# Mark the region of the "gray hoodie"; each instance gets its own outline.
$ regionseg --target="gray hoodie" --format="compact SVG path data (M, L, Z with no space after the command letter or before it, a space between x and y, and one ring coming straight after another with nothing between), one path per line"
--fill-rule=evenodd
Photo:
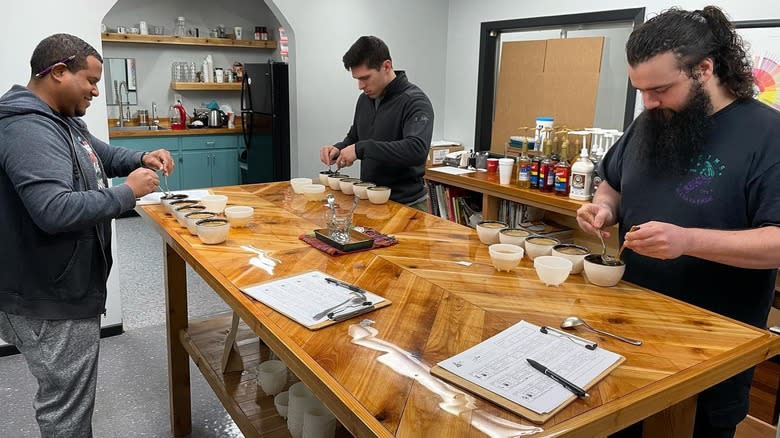
M125 176L140 165L141 153L108 145L91 135L81 119L59 115L26 87L16 85L0 98L0 243L0 310L9 313L44 319L76 319L92 317L105 312L106 282L112 263L110 248L110 220L135 206L135 197L130 187L124 184L108 188L105 177ZM90 157L83 145L88 142L95 154ZM98 185L98 174L103 174L103 183Z

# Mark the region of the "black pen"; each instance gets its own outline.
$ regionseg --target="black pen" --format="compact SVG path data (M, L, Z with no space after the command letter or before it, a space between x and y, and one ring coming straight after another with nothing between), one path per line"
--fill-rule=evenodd
M365 295L366 291L358 287L348 283L337 280L332 278L326 277L325 280L327 282L338 286L343 287L357 293Z
M527 362L535 369L539 371L552 379L563 386L565 388L573 393L578 397L589 397L589 394L583 389L559 375L552 371L548 368L534 360L527 357Z

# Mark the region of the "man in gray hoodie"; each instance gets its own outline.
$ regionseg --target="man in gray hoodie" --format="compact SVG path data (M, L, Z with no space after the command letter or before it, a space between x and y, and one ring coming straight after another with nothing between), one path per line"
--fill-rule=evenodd
M99 344L100 314L105 313L106 283L111 266L111 220L134 207L136 198L154 191L160 182L153 168L170 174L174 165L170 153L164 150L143 153L110 146L91 135L80 118L98 94L97 84L102 76L102 58L96 50L78 37L57 33L41 41L31 56L31 77L26 87L15 84L0 100L0 241L4 243L0 256L0 337L14 344L23 355L40 386L33 402L42 437L92 437L91 421L94 405ZM124 184L108 187L108 177L128 176Z

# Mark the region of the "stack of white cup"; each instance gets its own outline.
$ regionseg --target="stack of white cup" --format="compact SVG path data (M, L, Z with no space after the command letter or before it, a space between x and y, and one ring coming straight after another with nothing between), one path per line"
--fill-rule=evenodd
M335 433L335 429L337 422L335 416L324 407L305 384L299 382L292 385L289 390L288 423L288 428L293 438L332 438Z
M283 391L288 379L287 368L281 360L268 360L257 365L257 380L263 391L268 395L275 395Z
M505 185L510 184L511 178L513 171L513 167L515 163L515 160L511 158L500 158L499 161L499 174L500 184Z

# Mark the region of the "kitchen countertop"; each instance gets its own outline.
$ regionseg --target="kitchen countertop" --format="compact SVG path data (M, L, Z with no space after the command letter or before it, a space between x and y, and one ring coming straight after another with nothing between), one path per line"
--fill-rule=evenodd
M175 130L166 129L162 130L131 131L109 130L109 138L127 138L150 137L175 136L200 135L240 134L242 131L240 127L234 128L205 128L197 129Z

